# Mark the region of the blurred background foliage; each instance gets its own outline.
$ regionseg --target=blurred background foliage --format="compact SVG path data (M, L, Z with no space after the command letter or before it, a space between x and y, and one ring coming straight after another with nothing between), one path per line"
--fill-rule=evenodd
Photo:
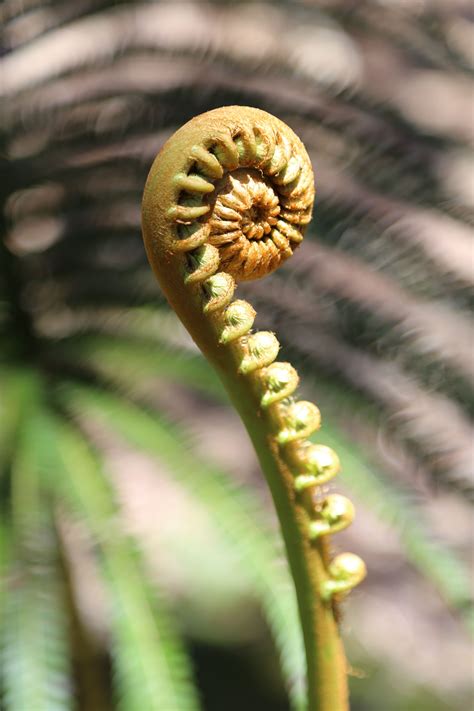
M261 2L113 2L106 0L3 0L1 155L0 336L0 520L2 709L10 711L194 709L284 711L289 693L297 709L302 692L302 653L294 600L269 497L248 441L218 382L163 299L148 267L140 235L140 199L147 171L165 139L193 115L229 103L264 108L289 124L304 140L315 169L318 194L314 218L300 251L273 277L241 287L241 294L257 307L259 326L277 331L284 358L299 367L305 394L319 403L325 420L316 440L336 447L344 466L337 485L357 503L357 522L337 540L366 559L371 574L344 609L342 623L352 670L353 711L464 711L470 704L472 659L467 631L472 624L470 577L473 448L472 231L473 214L472 87L474 32L472 5L462 0L316 0Z

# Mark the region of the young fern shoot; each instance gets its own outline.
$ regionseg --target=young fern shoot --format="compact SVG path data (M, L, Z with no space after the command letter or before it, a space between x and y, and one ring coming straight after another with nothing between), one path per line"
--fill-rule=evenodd
M299 376L289 363L275 362L280 346L273 332L251 332L256 312L248 302L234 298L236 282L265 277L290 257L303 238L304 230L311 218L314 196L314 178L309 158L301 141L286 124L266 112L249 107L233 106L209 111L189 121L168 140L154 162L146 184L143 203L143 234L148 257L164 294L205 356L214 365L247 429L254 446L274 500L295 585L307 659L308 711L348 711L346 663L333 604L365 577L365 565L358 556L347 553L330 558L328 536L347 527L354 517L354 507L347 498L337 494L320 497L319 488L339 472L339 458L330 448L307 441L320 425L320 412L313 403L293 399Z

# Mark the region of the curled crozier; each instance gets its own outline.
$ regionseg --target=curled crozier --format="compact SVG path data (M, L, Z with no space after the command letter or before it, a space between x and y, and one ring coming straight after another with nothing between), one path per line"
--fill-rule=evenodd
M347 553L331 562L328 538L351 523L354 513L351 502L335 494L320 500L320 489L340 470L338 456L327 447L307 440L321 427L321 415L315 404L293 397L300 379L290 363L275 361L281 348L275 334L265 331L252 332L256 312L250 304L235 297L236 283L268 276L288 259L303 240L305 228L311 218L315 191L312 168L304 146L294 132L280 120L258 109L233 106L213 110L189 121L168 140L154 162L147 181L143 203L143 233L148 257L165 295L196 342L218 372L250 435L273 496L295 585L306 651L309 711L348 711L346 665L334 606L338 599L365 576L365 567L358 557Z

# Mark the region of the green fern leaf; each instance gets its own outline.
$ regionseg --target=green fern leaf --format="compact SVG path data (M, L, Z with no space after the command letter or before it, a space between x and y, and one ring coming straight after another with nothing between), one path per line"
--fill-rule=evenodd
M36 378L30 370L25 369L1 368L0 373L0 473L7 464L14 452L16 439L24 409L28 402L34 399L36 391Z
M69 507L89 527L97 546L99 559L110 604L110 620L112 640L112 649L118 704L118 708L124 711L197 711L199 705L192 681L189 662L168 618L164 605L149 589L138 552L132 542L122 534L113 494L98 462L79 433L70 426L51 418L42 436L43 446L40 455L44 467L52 473L51 482Z
M200 354L188 352L171 346L159 338L141 338L132 340L126 336L94 335L83 335L65 340L58 346L61 353L67 356L74 354L75 361L90 367L117 386L132 385L144 380L148 376L158 377L187 385L209 397L226 398L224 389L212 369Z
M6 577L2 594L2 604L0 629L1 673L5 711L71 711L75 702L70 687L70 667L68 649L68 624L61 578L57 542L55 538L50 501L46 498L35 453L36 437L36 420L43 417L40 411L25 416L16 448L12 470L10 527L9 536L2 544Z

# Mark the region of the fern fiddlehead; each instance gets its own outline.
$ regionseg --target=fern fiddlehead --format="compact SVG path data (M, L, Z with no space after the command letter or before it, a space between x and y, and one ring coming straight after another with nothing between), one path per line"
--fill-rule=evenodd
M265 277L290 257L303 238L304 230L311 218L314 195L313 171L303 144L288 126L266 112L248 107L233 106L212 110L189 121L168 140L153 164L145 187L142 216L144 242L150 262L166 297L198 345L217 370L250 435L273 496L295 585L306 648L309 711L343 711L348 708L345 659L333 603L366 575L363 561L349 552L330 559L328 535L341 530L351 523L354 513L352 503L340 495L319 496L319 488L337 474L340 465L336 454L327 447L307 441L320 425L320 410L312 403L293 399L299 377L291 364L276 361L280 345L272 332L251 332L256 312L248 302L234 298L236 282Z

